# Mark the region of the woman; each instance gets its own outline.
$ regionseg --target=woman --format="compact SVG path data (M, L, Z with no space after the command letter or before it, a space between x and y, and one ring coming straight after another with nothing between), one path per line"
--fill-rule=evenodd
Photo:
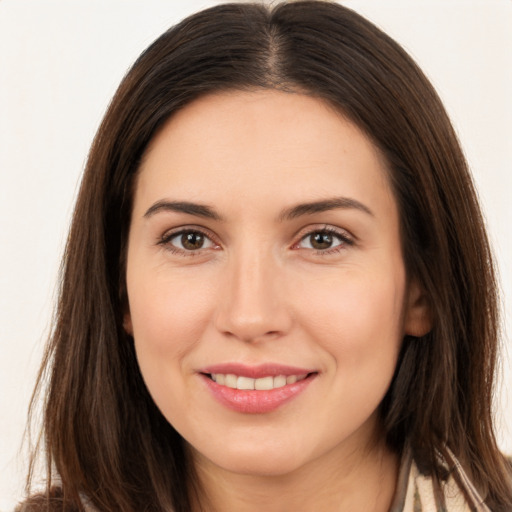
M31 499L19 509L128 511L265 510L512 510L511 472L496 446L490 413L497 343L497 304L492 260L477 200L464 159L441 102L420 70L397 44L360 16L332 2L296 2L269 8L253 4L219 6L194 15L164 34L141 55L118 89L92 147L68 240L57 320L40 377L49 372L44 428L49 478L47 496Z

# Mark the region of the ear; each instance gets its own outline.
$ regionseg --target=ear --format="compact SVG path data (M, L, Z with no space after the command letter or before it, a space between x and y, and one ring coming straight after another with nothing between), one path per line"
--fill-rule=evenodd
M126 312L123 317L123 327L125 331L128 335L133 336L133 327L130 313Z
M428 333L432 328L432 313L430 305L426 295L422 287L416 279L410 282L408 287L405 305L406 307L404 317L404 334L415 337L421 337Z

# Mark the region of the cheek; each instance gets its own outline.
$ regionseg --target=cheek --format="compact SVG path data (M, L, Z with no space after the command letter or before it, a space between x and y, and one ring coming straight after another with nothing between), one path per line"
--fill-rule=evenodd
M349 279L333 282L332 286L322 292L310 292L307 302L303 302L303 312L309 335L329 358L327 376L329 380L327 388L331 390L328 396L328 407L323 408L317 418L320 425L325 425L325 436L331 436L331 430L336 423L338 431L348 435L366 422L376 411L390 385L394 373L403 336L402 319L403 286L401 279L382 277L378 279Z
M130 311L135 337L144 340L144 344L150 345L155 351L165 351L173 347L178 350L184 350L186 344L191 342L201 330L211 303L209 296L208 287L198 288L194 280L180 278L179 272L163 274L163 272L156 275L149 273L128 282L128 294Z
M189 354L193 351L199 342L209 316L209 311L211 302L206 289L199 290L190 280L171 277L162 272L155 274L138 275L136 279L128 282L128 293L137 361L145 384L156 405L171 424L178 428L182 425L181 421L191 422L191 418L184 414L196 400L193 389L187 385L191 377L190 366L187 362Z
M403 306L405 278L401 273L373 275L368 271L364 276L357 272L343 274L340 279L329 279L324 286L308 286L309 290L301 304L302 316L310 336L317 340L324 350L330 354L336 365L362 370L366 367L377 368L387 361L389 366L393 366L403 337Z
M148 388L156 403L163 406L162 401L167 402L183 398L182 379L186 358L199 342L209 318L212 301L207 288L198 289L193 281L180 279L179 272L167 276L164 272L156 273L137 274L131 281L128 274L128 297L137 357L141 372Z

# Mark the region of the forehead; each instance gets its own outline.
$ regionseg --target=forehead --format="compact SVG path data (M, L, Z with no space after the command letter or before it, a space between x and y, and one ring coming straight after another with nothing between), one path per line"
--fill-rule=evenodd
M338 194L359 196L372 203L391 198L385 162L379 151L357 127L324 101L302 94L262 90L248 92L233 91L209 95L196 100L177 113L167 122L150 143L139 172L136 195L150 197L160 194L185 195L190 199L216 201L231 196L231 204L252 198L279 197L290 202Z

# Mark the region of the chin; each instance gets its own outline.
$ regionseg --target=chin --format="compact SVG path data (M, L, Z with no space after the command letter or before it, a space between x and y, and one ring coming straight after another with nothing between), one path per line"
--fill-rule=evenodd
M200 452L192 448L193 455L199 465L212 465L219 467L228 472L241 475L262 476L281 476L292 473L304 464L304 453L303 449L290 447L287 449L281 444L279 448L273 447L263 447L255 441L254 445L243 447L230 445L229 447L222 446L217 449L210 448Z

